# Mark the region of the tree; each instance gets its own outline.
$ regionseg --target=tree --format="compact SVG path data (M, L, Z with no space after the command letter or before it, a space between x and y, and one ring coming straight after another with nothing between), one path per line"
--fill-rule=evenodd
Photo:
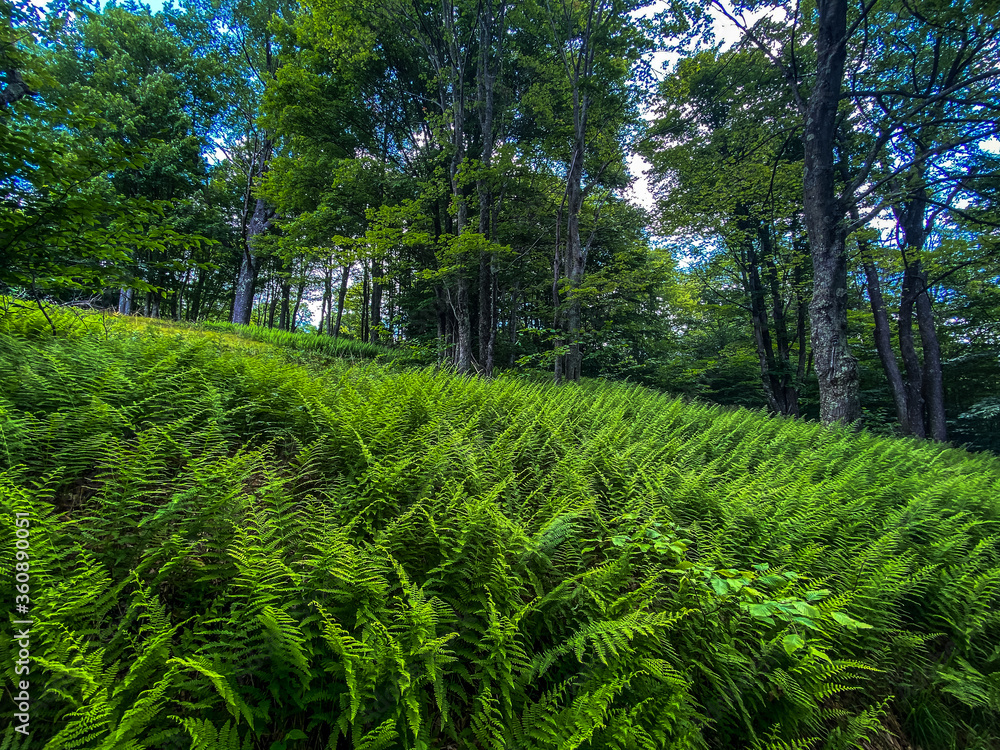
M895 236L902 268L902 286L897 323L902 375L891 348L875 265L866 254L865 269L877 325L879 354L893 391L899 421L905 433L945 440L946 418L941 350L932 308L933 287L970 259L963 257L950 261L940 253L933 253L936 272L928 274L928 242L940 242L941 234L981 188L985 170L979 146L998 134L995 100L1000 93L992 61L999 48L1000 24L975 1L950 10L929 13L894 4L882 9L877 20L885 30L876 63L851 72L849 88L862 123L876 146L883 142L886 153L873 181L890 205L897 229ZM914 322L919 333L921 356L913 337ZM893 132L892 127L905 120L905 126Z
M847 343L847 264L846 241L851 231L864 226L894 200L883 188L921 162L921 157L886 159L886 148L927 112L944 102L977 106L968 97L979 82L997 76L991 44L974 49L971 68L951 79L936 76L929 87L909 88L904 80L887 88L845 90L845 75L863 78L866 71L880 67L872 61L882 51L907 41L897 33L901 27L904 35L956 11L936 8L913 15L911 26L895 27L891 22L897 14L895 5L861 1L856 7L845 0L818 0L814 18L809 7L781 2L767 5L774 12L752 25L743 16L744 9L762 10L758 5L738 4L731 10L718 0L711 4L740 28L746 42L763 51L781 72L794 97L803 123L804 167L804 210L813 264L814 288L810 306L811 336L821 395L821 414L824 421L852 422L860 415L857 362ZM864 119L870 110L859 103L874 101L883 112L866 147L856 152L853 135L864 130ZM980 0L971 0L965 11L981 14L988 9ZM784 20L773 18L783 12Z
M243 172L243 206L240 222L242 241L238 274L234 283L231 323L250 323L256 284L261 265L261 257L256 248L257 239L271 229L275 218L275 208L257 194L257 187L268 169L277 145L277 134L260 123L264 92L275 81L285 53L275 31L292 22L296 4L283 0L224 0L220 2L186 0L181 5L198 23L187 23L189 32L204 39L206 51L218 57L222 65L222 76L230 95L224 115L214 134L214 145Z
M38 10L30 3L13 2L6 0L0 4L0 75L4 76L0 84L0 109L6 108L27 96L35 94L23 77L24 67L28 64L26 47L31 47L32 27L37 24Z
M599 220L601 202L628 182L624 159L627 139L635 134L643 74L652 45L648 26L638 14L651 3L626 0L590 0L581 4L560 0L529 6L539 32L536 71L543 74L530 91L528 102L547 131L549 157L563 162L565 191L557 215L557 226L565 223L565 235L556 238L553 262L553 301L556 327L564 332L565 340L556 340L556 349L567 348L555 361L555 381L580 379L582 359L581 341L582 309L578 292L584 281L588 255L595 237L596 224L591 226L585 239L581 221L588 198L596 202L593 217Z
M66 96L73 96L84 110L101 115L86 127L93 140L89 147L100 150L124 145L143 154L143 164L116 169L110 178L115 191L127 199L140 198L160 202L164 216L150 215L148 219L176 231L180 215L196 206L195 195L201 193L206 180L206 163L202 154L219 108L217 92L209 83L219 69L214 59L201 57L170 26L168 17L129 5L82 15L61 35L51 54L52 70ZM176 294L182 276L191 272L190 259L183 256L186 251L150 250L134 252L126 267L146 282L145 314L158 318L162 301L176 308ZM121 290L119 308L124 314L132 311L134 287L124 285Z
M44 300L98 292L111 285L124 285L153 293L156 287L136 274L134 255L160 256L187 251L202 245L202 237L181 234L166 219L166 207L161 197L128 190L123 182L151 167L160 146L151 132L135 128L126 137L118 130L117 113L76 78L67 81L65 66L82 34L95 27L92 15L72 19L51 13L41 22L21 28L23 61L39 82L37 95L12 102L0 112L0 134L4 156L0 185L4 209L0 214L0 281L8 290L24 292L42 306Z
M807 372L806 307L808 296L807 246L802 225L802 154L794 107L779 76L758 52L735 50L720 54L710 50L683 60L661 86L662 103L642 149L653 166L652 175L657 184L660 233L667 236L690 231L709 238L706 243L689 245L682 260L701 276L705 272L706 292L745 312L751 321L763 392L769 408L776 413L799 415L798 396Z

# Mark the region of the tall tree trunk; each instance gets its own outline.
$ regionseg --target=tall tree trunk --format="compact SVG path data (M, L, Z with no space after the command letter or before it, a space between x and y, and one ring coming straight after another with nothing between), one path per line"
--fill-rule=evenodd
M491 334L495 329L492 289L493 285L492 268L493 259L492 253L481 252L479 257L478 322L478 359L482 369L482 374L488 377L492 374L492 352L490 348ZM482 213L481 211L480 232L484 234L483 230Z
M489 309L491 321L488 332L488 337L485 360L481 363L483 371L489 376L491 376L495 365L495 356L496 340L498 332L499 303L498 300L498 290L494 274L491 268L491 282L489 292L490 302Z
M399 285L395 280L391 280L386 290L387 296L387 322L386 327L388 330L388 343L391 345L397 343L396 329L395 325L396 319L396 304L399 291Z
M267 326L269 329L274 328L274 321L277 308L278 310L279 299L278 295L274 294L272 289L270 288L265 290L265 301L264 303L268 312L267 319ZM273 282L268 286L273 288Z
M916 348L913 333L913 320L914 306L920 283L918 272L911 264L907 264L904 268L898 326L898 334L901 357L903 361L906 375L906 384L908 419L911 434L921 437L926 436L923 402L923 370Z
M562 379L569 381L579 381L582 367L582 353L579 339L582 328L582 311L578 291L582 285L585 268L584 250L580 232L580 220L584 199L582 184L587 108L587 94L577 93L574 109L575 136L572 161L568 174L567 207L566 276L568 281L566 313L566 330L568 346Z
M889 384L902 434L914 434L911 419L909 396L891 344L891 334L889 316L882 292L878 271L871 253L870 243L863 237L859 237L858 242L859 251L866 277L866 285L875 326L874 341L877 353ZM857 206L851 206L850 211L851 219L857 223L858 217Z
M747 219L740 221L743 249L741 254L743 285L749 299L753 332L761 376L762 387L770 410L777 414L784 413L780 386L775 376L776 366L771 338L764 288L760 278L760 255L754 245L755 239L760 242L760 228L757 229L757 238L753 234L753 222Z
M257 199L251 220L248 225L247 236L243 246L243 252L239 274L236 285L231 322L241 324L250 324L256 283L262 259L253 252L251 242L253 238L265 232L273 220L274 212L263 199Z
M207 273L204 269L199 269L193 292L188 310L188 320L193 321L197 321L200 316L203 297L204 293L205 279Z
M927 273L923 271L920 278L922 287L916 301L916 311L924 358L924 386L923 395L928 415L929 436L935 440L944 442L947 438L947 428L944 398L943 377L940 345L936 332L936 328L927 287Z
M916 186L910 189L904 200L893 208L897 223L902 230L903 242L901 248L904 264L903 298L900 311L900 345L907 367L908 391L919 405L919 411L915 403L910 404L911 423L919 413L920 430L913 433L943 441L947 437L941 356L927 283L927 272L922 268L921 254L931 227L926 218L928 199L922 166L916 166L908 181ZM922 367L916 353L912 332L912 320L915 315L923 352Z
M370 281L369 272L369 268L367 260L362 260L362 291L360 333L360 339L363 341L369 341L369 311L370 289L369 285Z
M252 199L251 194L253 180L259 180L267 170L274 146L274 139L269 135L265 135L255 166L254 173L250 175L250 182L245 193L243 251L238 279L236 281L231 323L250 324L256 282L262 260L253 252L253 239L265 233L270 227L275 215L274 209L262 198ZM247 218L250 205L254 205L252 214Z
M489 241L493 240L495 228L491 219L494 214L495 203L490 171L495 147L494 128L494 86L500 63L503 57L506 37L504 26L506 3L502 2L499 11L499 19L494 14L493 0L487 0L482 4L479 16L479 43L480 55L477 73L479 116L482 143L481 162L484 175L477 182L479 202L479 232ZM492 252L481 252L479 260L479 360L483 373L488 377L492 375L497 326L494 266L495 259Z
M793 370L791 362L791 342L789 338L785 298L781 291L770 225L762 224L759 229L759 236L761 248L761 261L771 298L771 313L775 335L776 351L775 358L780 370L775 376L775 382L781 413L798 417L798 388L793 379Z
M806 302L804 270L801 263L796 261L793 267L793 275L795 286L796 312L796 338L798 353L795 380L796 393L801 392L806 376L809 352L807 330L807 315L808 303ZM796 245L796 241L793 237L793 249Z
M943 392L943 383L940 346L936 333L936 327L927 288L927 276L919 260L911 260L905 267L899 318L899 336L900 348L906 371L906 387L910 432L919 437L928 436L936 440L944 441L947 437L947 431ZM923 353L923 364L917 352L913 334L913 321L916 317Z
M518 314L519 282L515 281L511 292L509 329L508 333L510 350L508 362L509 368L514 369L516 358L518 330Z
M303 269L303 276L300 281L296 291L296 296L290 319L290 325L289 330L293 332L296 331L297 327L298 314L303 297L306 284L305 269Z
M555 245L553 257L553 276L552 293L553 315L553 330L558 331L564 330L563 322L565 317L565 312L562 308L560 297L560 289L562 276L564 269L563 247L560 236L563 214L563 203L557 208L555 231ZM562 382L565 363L565 355L557 354L554 358L554 383ZM557 353L563 345L563 339L558 333L553 339L553 348Z
M905 434L912 434L905 385L892 347L889 317L882 293L879 276L866 241L858 240L866 278L868 294L875 324L875 347L890 387L901 431Z
M451 0L445 0L442 4L442 18L445 31L445 46L447 50L447 73L450 80L450 86L439 85L439 95L441 110L450 116L451 154L449 173L452 202L457 210L451 234L461 236L466 227L468 208L466 189L461 180L461 169L467 153L466 112L467 98L466 81L468 48L463 49L461 43L461 32L455 25L457 10ZM468 373L472 366L472 335L468 268L462 267L453 283L453 289L445 290L447 306L455 319L454 324L455 344L453 363L459 373Z
M187 308L190 310L189 291L193 285L191 282L191 268L186 269L184 277L175 296L174 311L174 320L186 319L185 308L185 303L187 303Z
M841 92L846 54L847 0L819 0L816 39L817 71L806 109L804 133L804 211L813 263L813 294L810 306L812 350L819 383L820 415L824 422L854 423L860 416L858 362L849 349L847 330L847 282L845 209L836 195L834 165L834 141L837 125L837 109Z
M447 339L448 331L448 313L444 287L441 285L434 285L435 301L434 305L438 348L437 353L437 367L443 367L449 355L446 349L448 343Z
M243 244L243 252L239 274L236 286L231 322L241 324L250 324L256 283L262 259L253 252L251 243L253 238L264 233L270 226L274 216L274 212L263 199L257 199L253 215L248 225L246 240Z
M472 368L472 335L469 293L469 280L464 275L457 280L454 304L456 323L456 331L457 339L455 364L458 373L468 373Z
M287 276L282 275L279 282L280 296L280 309L279 330L290 330L290 308L291 286L290 280Z
M372 343L379 343L379 328L381 327L382 319L383 286L380 280L382 273L381 264L373 259L372 264L372 285L370 305L370 334L368 340Z
M338 298L336 318L332 334L334 338L339 337L341 329L342 320L352 264L349 263L343 267Z
M317 326L317 333L322 335L330 326L330 322L332 306L332 269L327 267L324 274L324 289L321 307L321 313L319 323Z

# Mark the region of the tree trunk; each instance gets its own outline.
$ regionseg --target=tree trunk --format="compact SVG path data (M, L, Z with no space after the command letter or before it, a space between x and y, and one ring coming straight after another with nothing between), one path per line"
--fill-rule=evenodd
M324 276L324 289L321 307L320 319L317 328L317 333L321 335L330 327L330 323L332 303L332 269L327 266Z
M120 291L118 306L118 313L125 315L131 315L133 310L134 290L130 288L122 288Z
M239 324L249 324L250 322L256 277L259 271L259 260L251 253L249 249L245 247L237 282L235 286L235 296L231 322Z
M382 321L382 310L383 288L380 278L382 274L381 264L373 260L372 265L372 285L370 307L370 330L369 341L374 344L379 342L379 331Z
M771 234L771 227L762 224L759 230L761 249L761 260L772 302L772 317L777 351L775 356L780 372L775 373L775 385L782 415L798 416L798 388L792 377L791 352L791 343L789 338L785 299L781 291Z
M795 381L796 393L801 392L805 379L807 368L808 339L807 334L807 311L808 305L805 299L804 274L801 263L796 262L794 266L794 273L796 308L796 337L798 353ZM793 238L793 248L796 242Z
M338 299L336 318L332 334L334 338L339 337L340 333L343 314L345 305L346 295L349 283L350 271L353 264L348 264L343 267Z
M495 364L495 350L498 331L499 304L497 298L498 292L494 276L491 274L492 282L489 289L490 301L489 310L491 319L491 323L489 327L485 359L482 363L483 372L489 377L491 377Z
M481 163L485 175L477 181L479 204L479 232L489 241L493 240L495 227L490 219L494 212L494 198L491 179L487 172L491 169L495 145L494 134L494 86L500 62L503 56L506 37L504 30L506 3L501 3L499 19L494 16L493 0L487 0L481 7L479 18L480 54L478 72L478 99L482 142ZM481 252L479 260L479 359L483 374L488 377L492 376L497 325L493 252Z
M187 313L187 319L191 321L195 321L199 320L204 291L206 271L199 269L190 300Z
M457 279L454 295L447 289L448 300L454 314L455 336L455 343L454 364L458 373L468 373L472 367L472 332L470 315L469 290L469 280L463 275Z
M437 367L443 367L448 356L446 351L448 327L447 325L448 313L445 296L444 287L440 285L434 285L434 292L435 296L434 303L437 340Z
M256 281L260 270L261 260L252 250L252 239L268 231L276 212L262 199L257 199L252 217L248 225L236 290L231 321L234 323L249 324L251 319Z
M267 307L268 312L267 317L267 328L274 328L274 315L278 308L278 297L272 297L270 302Z
M285 276L281 276L279 281L280 295L280 307L279 330L290 330L289 326L290 322L290 305L291 287L290 280Z
M488 377L492 374L492 353L489 342L496 339L490 334L495 330L492 289L493 285L492 270L492 253L481 252L479 259L479 275L478 356L482 369L482 374ZM480 231L485 237L483 217L481 210L480 221Z
M582 94L577 97L581 103L575 107L576 135L573 152L573 160L569 170L567 200L566 271L568 283L567 294L569 298L566 311L566 332L569 349L565 357L563 380L579 381L582 367L582 353L579 339L582 327L582 311L579 297L577 293L583 282L585 266L584 250L580 234L580 219L584 198L582 186L583 164L585 153L586 95Z
M552 293L553 315L553 330L560 331L564 329L563 322L566 313L562 308L559 294L564 262L563 253L563 248L560 237L563 213L563 207L561 204L556 213L555 238L555 245L553 257L553 276ZM565 357L558 353L554 358L554 383L562 383ZM557 333L553 340L553 349L557 352L561 349L563 342L562 338Z
M386 327L388 331L388 342L391 346L397 343L396 326L396 303L399 292L399 283L392 279L386 289L387 301L387 320Z
M297 329L297 318L303 297L306 284L305 274L303 276L297 288L295 301L290 320L290 326L289 330L293 332Z
M810 306L812 350L819 383L820 415L823 422L854 423L860 416L858 363L847 345L847 283L845 211L835 192L834 141L846 53L847 0L820 0L816 38L817 72L806 110L804 133L804 211L814 269L813 294Z
M518 327L518 320L517 307L519 295L519 282L515 280L511 295L510 308L509 329L508 333L510 350L508 361L508 365L512 370L515 365L517 345Z
M370 297L369 290L369 267L367 261L363 259L362 264L363 273L362 276L362 299L361 303L360 340L365 341L369 341L369 301Z
M916 302L917 321L922 343L924 360L924 386L923 395L928 414L929 436L935 440L944 442L947 438L947 430L940 345L936 332L936 328L926 283L927 277L926 272L922 272L921 277L922 288Z
M902 230L903 240L901 248L904 264L903 298L900 311L900 346L907 366L908 394L915 400L910 405L911 422L919 416L919 431L913 433L943 441L947 437L940 347L927 286L927 272L922 268L921 255L930 227L926 219L928 200L922 168L918 165L910 178L916 186L910 189L904 201L893 208L897 223ZM923 365L916 355L912 332L912 321L915 314L923 352Z
M898 325L898 334L901 356L905 367L908 419L911 434L921 437L926 435L923 404L923 371L916 349L913 334L913 319L914 305L920 282L917 270L909 263L904 269Z
M907 393L892 346L889 317L881 290L877 269L865 241L860 240L861 255L867 283L867 288L875 325L875 347L890 386L901 431L905 434L912 434L907 403Z
M250 182L247 186L244 210L243 253L238 278L236 283L231 323L250 324L256 283L261 261L253 252L253 242L254 238L265 233L270 227L276 212L262 197L255 200L252 214L247 220L247 215L251 199L252 182L265 174L274 148L274 140L270 135L265 135L253 174L249 178Z
M751 228L750 222L744 221L741 226L744 246L742 257L743 270L742 274L744 287L749 298L754 339L760 368L762 386L768 406L773 413L779 414L784 413L781 397L780 387L775 378L775 364L764 291L759 272L760 258L754 247L754 237L748 232ZM760 232L758 228L758 240Z

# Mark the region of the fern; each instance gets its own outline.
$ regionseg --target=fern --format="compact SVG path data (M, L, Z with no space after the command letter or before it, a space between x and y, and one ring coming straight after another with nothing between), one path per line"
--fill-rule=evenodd
M460 747L525 748L865 748L893 731L924 747L994 746L1000 729L996 643L1000 640L1000 469L995 458L679 401L629 385L594 384L558 389L503 376L489 383L400 365L383 352L313 337L220 326L183 327L117 318L107 331L84 317L56 321L56 332L25 315L0 321L0 521L5 539L15 539L14 510L31 516L32 614L45 624L32 644L36 739L52 748ZM1 596L11 597L16 547L0 549ZM0 630L0 655L11 664L12 633ZM8 730L0 747L21 747Z

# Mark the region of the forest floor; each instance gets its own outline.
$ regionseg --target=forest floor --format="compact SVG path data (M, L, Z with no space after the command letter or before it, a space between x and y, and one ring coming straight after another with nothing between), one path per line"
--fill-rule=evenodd
M1000 748L1000 459L926 442L882 437L749 411L689 403L639 387L600 381L557 387L506 375L487 381L409 365L382 350L301 335L53 312L54 331L40 314L20 310L0 318L0 489L5 541L0 557L1 595L14 619L31 617L30 735L5 727L0 746L7 748L611 748ZM0 632L0 656L12 666L19 647L12 626ZM29 571L30 603L13 613L18 571Z

